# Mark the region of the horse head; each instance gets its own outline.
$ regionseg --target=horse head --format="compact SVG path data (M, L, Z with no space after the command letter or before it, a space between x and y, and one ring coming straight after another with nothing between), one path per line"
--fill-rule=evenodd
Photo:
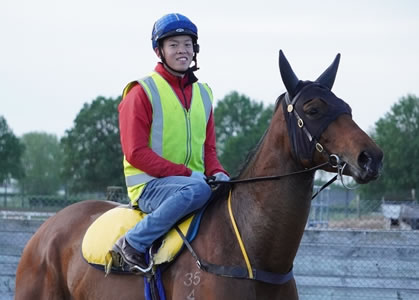
M377 145L357 125L352 119L351 108L346 102L336 96L331 90L335 80L340 58L338 53L332 64L314 81L302 81L296 76L284 54L281 50L278 58L281 76L287 91L283 97L283 109L288 130L293 158L305 169L328 161L331 163L323 169L334 172L343 166L343 173L353 177L357 183L365 183L378 178L382 165L383 153Z

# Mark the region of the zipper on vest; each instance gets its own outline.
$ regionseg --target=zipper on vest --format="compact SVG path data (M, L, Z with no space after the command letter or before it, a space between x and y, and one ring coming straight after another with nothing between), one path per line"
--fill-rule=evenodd
M188 110L184 109L184 110L186 125L187 136L186 153L185 161L184 165L187 167L190 161L192 152L191 141L191 127L190 110Z
M191 159L192 153L192 149L191 142L192 144L191 137L191 130L190 109L190 102L188 106L188 102L184 91L184 87L182 85L182 79L179 78L178 83L183 96L184 101L184 105L183 105L185 117L186 125L187 138L186 145L186 155L184 165L187 167Z
M192 100L188 103L184 90L184 87L182 85L182 79L179 79L178 83L179 85L179 87L182 93L184 102L184 108L188 111L190 109L191 103L190 103Z

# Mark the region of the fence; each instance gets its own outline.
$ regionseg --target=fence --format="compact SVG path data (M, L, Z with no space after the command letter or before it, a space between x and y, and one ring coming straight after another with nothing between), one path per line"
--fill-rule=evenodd
M364 299L372 300L401 299L410 300L419 299L419 231L354 230L316 230L310 229L305 231L295 262L295 275L301 299L312 300L329 300Z
M380 201L362 201L351 192L343 191L326 190L313 202L310 217L295 262L294 271L300 296L302 300L379 299L401 299L408 300L419 299L419 232L411 221L416 219L415 207L414 203L393 204L389 205ZM21 211L30 209L31 202L27 196L8 197L5 207L0 195L0 206L3 205L0 215L0 255L0 299L13 299L15 271L25 243L41 224L43 219L54 213L52 209L59 206L56 201L64 202L60 199L48 202L45 197L34 197L43 201L31 211ZM120 195L117 187L101 197L126 202L125 197ZM389 216L385 211L392 207L397 211ZM407 205L410 209L402 209L400 205ZM409 212L403 216L403 211Z
M0 300L13 299L15 286L15 273L21 254L26 243L37 229L43 222L41 219L35 220L31 215L31 219L22 219L26 216L20 212L20 216L16 213L13 215L9 215L3 214L2 217L13 217L17 219L0 219L0 296Z
M62 208L80 201L91 199L96 199L109 200L124 203L122 202L127 202L126 196L119 189L115 191L115 187L109 187L106 194L104 193L95 193L69 196L65 195L34 195L12 194L6 194L0 195L0 210L7 211L7 210L20 211L39 211L43 212L47 211L51 212L55 212Z

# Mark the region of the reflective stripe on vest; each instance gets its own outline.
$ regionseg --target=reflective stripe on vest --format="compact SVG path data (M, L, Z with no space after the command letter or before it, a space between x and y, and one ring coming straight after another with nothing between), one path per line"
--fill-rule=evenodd
M151 97L149 97L152 102L153 112L153 117L151 133L152 144L151 147L154 152L161 156L162 156L162 146L163 140L162 142L163 124L163 114L161 100L159 92L157 87L152 77L146 77L144 81L148 87L148 88L151 93ZM144 89L147 90L147 87L142 84Z
M212 107L212 103L211 98L203 84L199 83L198 84L200 89L200 93L202 98L205 110L206 120L207 124L209 119Z
M152 75L143 79L138 81L142 86L152 104L153 112L153 119L151 127L150 146L152 150L160 156L170 160L172 154L164 153L164 129L163 125L165 119L161 97L161 93L172 93L165 96L169 97L175 97L184 112L184 119L182 122L186 123L186 128L181 130L186 130L185 136L188 142L188 145L179 145L186 147L181 152L184 150L186 154L185 161L177 161L174 163L184 163L185 165L192 164L191 169L196 170L204 171L203 161L204 159L204 143L206 136L206 128L212 109L212 97L211 92L206 85L199 83L193 84L192 88L191 110L186 111L172 88L168 89L168 84L158 73L153 73ZM127 187L132 187L144 184L156 178L132 167L124 158L124 167ZM202 142L202 150L200 154L201 158L194 157L198 154L192 150L199 145L194 144L197 134ZM200 123L198 120L204 118L205 113L205 123L199 126L205 125L205 128L196 128L192 138L192 129L190 124L194 121ZM162 85L159 93L158 82ZM127 86L128 90L132 85L130 82ZM180 124L173 124L174 127L179 127ZM193 107L195 112L190 113ZM124 91L125 96L129 90ZM203 109L201 114L199 107ZM192 103L197 100L199 103Z
M127 187L131 187L136 185L140 183L146 183L156 178L145 173L140 173L142 174L138 174L126 176L126 185Z

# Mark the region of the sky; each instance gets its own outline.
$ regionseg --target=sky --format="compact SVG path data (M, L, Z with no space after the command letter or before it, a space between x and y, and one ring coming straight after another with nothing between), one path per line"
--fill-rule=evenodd
M153 23L164 14L175 12L186 15L197 25L201 50L198 56L199 71L195 72L201 82L207 82L213 90L215 103L234 90L256 101L273 104L278 96L285 91L278 69L278 51L282 49L298 77L303 80L315 80L332 62L338 52L342 56L333 92L352 106L353 118L363 130L371 132L376 121L383 117L400 98L409 94L419 95L419 1L412 0L290 1L218 0L206 1L72 0L0 0L0 114L17 137L33 131L50 133L61 137L74 126L74 120L85 103L90 103L99 96L117 98L128 82L144 77L152 71L158 59L152 49L150 37Z

